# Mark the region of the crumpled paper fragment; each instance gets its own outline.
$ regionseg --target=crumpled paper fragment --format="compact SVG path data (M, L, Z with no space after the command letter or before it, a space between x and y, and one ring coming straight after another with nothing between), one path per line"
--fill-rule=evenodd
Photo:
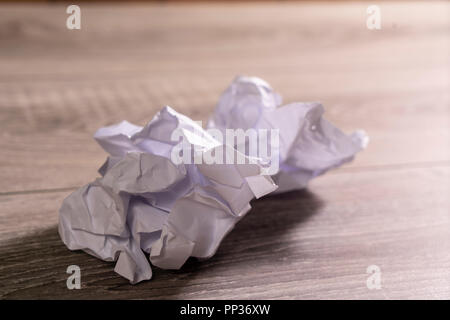
M115 271L133 283L152 278L152 271L149 261L155 266L166 269L179 269L189 257L208 258L214 255L223 238L250 209L250 201L270 193L305 187L310 179L328 170L352 159L356 152L365 147L368 137L362 132L346 135L322 118L323 108L319 103L294 103L281 107L281 97L273 91L267 83L258 78L238 77L222 95L208 124L208 128L225 132L226 129L279 129L280 144L276 149L276 158L279 164L272 176L276 182L266 173L267 162L274 161L240 152L239 145L227 145L202 128L198 123L168 107L164 107L145 127L137 126L126 121L99 129L93 136L109 156L99 170L101 177L74 192L65 199L60 210L59 221L59 235L70 250L82 250L105 261L116 261ZM244 159L246 163L220 164L207 162L211 155L220 151ZM186 145L192 150L192 154L179 153L179 148ZM180 154L179 160L174 159L174 154Z
M276 192L283 192L306 187L309 180L329 170L352 160L355 154L365 148L368 143L368 135L362 130L356 131L348 136L322 117L324 112L323 106L317 102L297 102L281 106L282 102L281 96L273 91L269 84L263 80L255 77L241 77L236 78L225 92L221 96L213 114L210 118L207 127L218 129L224 134L226 129L279 129L278 166L280 170L272 177L279 187Z
M223 238L250 209L249 203L253 198L262 196L275 190L276 186L270 178L261 174L261 166L256 163L226 165L201 163L197 164L175 164L171 159L172 149L179 144L170 137L175 130L179 130L184 142L192 145L196 157L222 145L194 122L166 106L143 128L126 122L99 129L94 137L110 155L100 170L102 177L76 191L65 199L60 210L59 232L64 243L71 250L81 249L101 259L108 261L117 261L115 271L133 283L152 278L150 265L143 251L149 253L152 264L161 268L179 269L189 257L208 258L214 254ZM225 146L231 152L236 150Z

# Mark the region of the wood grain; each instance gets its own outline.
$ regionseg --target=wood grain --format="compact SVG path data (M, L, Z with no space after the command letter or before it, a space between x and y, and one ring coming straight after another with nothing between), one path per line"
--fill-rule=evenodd
M341 3L226 4L164 5L153 4L111 5L106 6L82 4L82 30L70 31L65 28L65 9L64 5L0 4L0 295L2 299L44 298L231 299L235 298L290 299L450 299L450 157L449 30L448 3L382 3L382 30L368 31L365 25L367 4ZM72 190L94 179L105 155L92 139L92 134L99 127L125 119L144 125L162 105L167 104L197 120L206 120L221 92L236 74L258 75L266 79L283 95L285 101L323 101L327 118L348 132L363 127L372 138L369 147L350 164L316 179L308 189L254 201L252 210L225 239L216 256L206 261L191 260L179 271L154 270L153 280L133 286L114 273L112 264L100 261L82 252L71 252L62 244L56 230L58 210L63 198ZM65 269L72 264L80 265L82 272L82 290L67 290ZM368 290L366 268L374 263L382 269L382 290Z

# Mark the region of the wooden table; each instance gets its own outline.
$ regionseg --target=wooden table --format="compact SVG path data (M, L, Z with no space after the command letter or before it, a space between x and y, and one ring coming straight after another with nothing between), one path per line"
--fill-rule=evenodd
M4 299L40 298L239 299L253 298L270 299L450 299L450 240L449 55L449 3L381 3L382 30L367 30L366 23L368 3L329 3L179 4L91 5L82 3L82 30L69 30L64 26L67 16L64 5L0 5L0 297ZM237 74L256 75L268 80L286 101L323 101L327 118L346 131L364 128L372 138L369 147L350 164L314 180L306 190L265 198L252 203L253 209L227 237L214 257L202 262L191 259L180 271L166 271L154 268L154 279L133 286L113 272L113 263L103 262L83 252L71 252L62 243L57 233L58 210L64 197L76 188L93 180L106 155L91 137L97 128L125 119L144 125L165 103L197 120L206 120L221 92ZM73 264L81 266L81 290L68 290L66 268ZM379 266L381 273L381 290L368 290L366 269L371 265Z

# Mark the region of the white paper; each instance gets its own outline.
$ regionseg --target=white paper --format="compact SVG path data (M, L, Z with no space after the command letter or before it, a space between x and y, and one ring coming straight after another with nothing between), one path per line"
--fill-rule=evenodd
M250 128L261 129L278 129L280 138L279 155L279 172L272 177L279 187L276 192L282 192L306 187L309 180L327 171L353 159L355 154L366 147L368 143L368 137L363 130L356 131L348 136L323 118L324 108L320 103L314 102L307 103L299 102L281 106L282 102L281 96L274 92L272 88L264 80L253 77L237 77L230 86L222 95L208 124L208 128L216 128L224 132L229 128L246 130Z
M166 106L144 128L125 121L115 125L99 129L93 137L110 155L99 171L102 176L71 194L64 201L60 210L59 233L66 246L72 250L81 249L105 261L117 261L115 271L133 283L152 278L152 271L149 261L155 266L166 269L179 269L189 257L208 258L214 255L223 238L250 209L249 201L275 191L277 187L271 177L265 174L268 159L240 152L238 145L227 145L206 131L198 123ZM362 131L347 136L322 118L323 108L319 103L295 103L280 107L281 99L263 80L256 78L238 77L222 95L208 124L208 128L225 132L226 129L279 129L280 146L275 150L279 155L279 169L272 176L282 191L305 187L311 178L352 159L355 153L362 149L367 142L367 136ZM208 162L212 155L223 154L224 158L229 155L245 159L245 163L218 164ZM181 161L175 161L174 156L182 142L193 149L193 153Z

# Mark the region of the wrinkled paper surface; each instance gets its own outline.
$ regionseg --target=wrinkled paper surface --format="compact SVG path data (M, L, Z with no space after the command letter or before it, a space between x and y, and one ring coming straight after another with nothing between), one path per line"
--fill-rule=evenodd
M93 137L109 155L106 161L99 170L101 177L74 192L65 199L60 210L59 233L66 246L72 250L80 249L105 261L116 261L115 271L133 283L152 278L152 271L149 261L155 266L165 269L179 269L189 257L208 258L214 255L223 238L250 209L250 201L272 192L281 192L305 187L310 179L353 159L354 155L366 146L368 138L364 132L358 131L348 136L335 127L322 117L324 110L320 103L293 103L283 106L281 97L261 78L238 77L222 95L207 125L207 129L213 129L225 133L227 129L278 129L279 141L276 150L276 157L254 157L248 149L240 149L238 143L228 144L218 140L196 122L168 107L164 107L145 127L137 126L126 121L99 129ZM245 163L219 164L199 161L219 151L246 159ZM181 143L192 148L191 161L174 161L173 157ZM277 161L276 171L267 174L267 163Z

